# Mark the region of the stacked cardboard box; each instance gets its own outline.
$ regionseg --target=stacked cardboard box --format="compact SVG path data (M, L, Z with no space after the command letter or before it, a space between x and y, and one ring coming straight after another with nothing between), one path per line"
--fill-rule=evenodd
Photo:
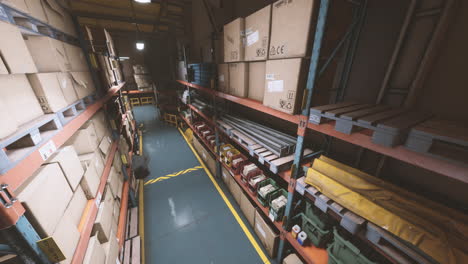
M22 36L19 27L5 22L0 22L0 31L2 38L0 45L0 85L3 95L1 99L2 108L9 109L0 111L0 118L7 121L0 133L0 139L8 136L15 132L23 125L30 122L44 114L57 112L80 99L94 93L95 89L90 77L85 57L80 48L48 37L31 35ZM53 26L67 33L73 33L75 30L68 30L72 23L71 19L61 7L53 0L42 1L6 0L2 2ZM84 86L87 91L82 91Z
M2 110L0 110L0 118L3 122L0 131L0 138L4 138L15 132L20 126L29 122L42 115L42 111L38 101L25 74L38 72L29 51L18 28L10 24L4 22L0 22L0 33L2 36L2 41L0 41L0 90L3 94L0 98L0 103Z
M303 0L280 0L267 6L244 18L239 18L224 26L224 61L229 65L227 71L225 65L219 63L218 70L218 86L221 91L240 97L246 97L261 102L265 105L277 110L291 114L296 114L303 95L306 80L307 66L305 58L309 53L309 43L312 17L313 13L313 1Z
M140 65L134 65L133 68L134 73L134 77L138 90L144 91L153 89L153 82L149 71L146 66Z
M63 32L73 36L77 37L77 34L74 25L70 16L68 12L55 0L1 0L0 2L5 4L40 21L44 22Z

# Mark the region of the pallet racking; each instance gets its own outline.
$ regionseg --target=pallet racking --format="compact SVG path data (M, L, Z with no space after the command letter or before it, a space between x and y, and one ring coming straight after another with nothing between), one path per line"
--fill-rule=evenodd
M15 190L38 170L44 162L49 157L73 135L85 122L89 120L114 97L122 95L121 91L126 82L120 82L109 88L105 94L98 94L80 101L80 111L74 111L73 115L65 120L62 112L47 115L50 116L54 115L63 124L53 135L46 138L28 150L27 154L10 166L0 177L0 195L1 199L0 208L0 235L6 238L7 245L0 245L19 256L27 263L52 263L36 243L40 237L25 215L26 210L15 196ZM48 37L80 47L84 53L88 55L76 18L72 18L78 33L78 37L65 33L20 11L0 3L0 21L12 24L20 28L23 35L39 35ZM118 149L118 136L112 143L109 155L102 173L97 193L94 199L88 201L80 222L78 229L81 235L71 263L82 263L88 244L93 225L96 218L100 202L111 168L114 156ZM122 197L118 227L119 233L120 249L125 238L123 238L125 227L126 215L129 199L130 187L128 177L122 187ZM91 70L93 81L99 89L100 86L95 71ZM89 69L93 69L89 58L85 56ZM131 175L131 163L126 169L127 175ZM122 115L122 123L126 116Z
M302 167L303 163L302 155L304 148L304 140L306 133L315 132L353 144L358 146L438 174L467 183L468 179L468 168L461 164L412 151L403 146L387 147L373 143L370 131L365 129L348 135L335 130L334 122L316 125L309 122L309 118L313 92L316 85L316 78L324 72L345 39L349 41L342 79L344 83L341 87L346 87L349 71L352 64L357 42L366 12L367 1L356 1L357 6L354 17L349 30L323 65L319 69L318 62L321 57L320 52L327 19L327 15L330 4L330 0L321 0L319 9L312 50L312 55L308 75L306 90L307 97L305 101L305 106L300 114L291 115L270 108L255 100L234 96L209 88L181 80L176 81L189 89L195 89L211 97L212 102L224 99L281 120L297 125L297 144L294 163L290 171L277 175L288 183L288 202L285 213L285 222L273 222L280 232L280 242L277 261L281 263L283 256L286 241L298 252L307 263L320 263L320 252L309 248L300 246L296 240L286 230L291 214L293 201L300 194L296 190L296 181L304 172ZM216 137L216 148L219 149L219 138L227 139L229 143L233 143L240 148L244 147L224 134L222 130L217 128L217 110L214 106L214 114L212 119L208 117L191 104L189 97L187 105L192 111L196 113L209 124L214 124ZM356 236L379 252L392 263L399 263L398 254L405 257L406 253L403 249L393 249L386 251L372 243L360 232ZM201 140L217 157L218 175L220 175L219 166L225 166L209 145L199 136ZM250 193L240 181L240 175L232 175L237 183L242 186L246 193ZM181 117L196 134L190 122L182 114ZM314 197L305 193L302 197L314 201ZM419 255L409 256L414 261L420 261ZM336 220L341 220L333 212L327 211ZM340 91L337 95L338 101L341 96L344 91ZM267 213L263 207L257 203L264 213ZM249 197L256 201L252 195Z

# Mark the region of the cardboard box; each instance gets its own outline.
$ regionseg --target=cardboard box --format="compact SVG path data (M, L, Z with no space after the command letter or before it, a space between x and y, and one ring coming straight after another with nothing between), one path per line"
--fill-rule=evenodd
M100 243L97 238L97 235L95 235L90 238L86 252L83 262L83 264L90 264L105 263L106 257L105 251L103 247Z
M266 61L266 71L265 75L266 77L263 104L274 109L293 115L300 106L306 81L305 67L302 58L293 58L295 59L273 60Z
M12 130L8 128L11 124L6 124L4 120L9 120L15 124L13 125L18 127L31 121L43 115L43 112L26 76L23 74L12 74L10 75L0 75L0 90L1 94L0 98L1 106L6 109L5 114L11 117L7 117L1 116L2 120L2 130Z
M212 156L209 150L205 149L205 148L202 142L201 142L195 137L193 138L194 144L194 146L197 152L204 162L206 166L211 173L212 175L216 175L216 161Z
M266 60L268 57L268 51L270 32L271 5L267 5L267 6L259 10L245 18L245 60L248 61Z
M110 136L110 131L108 127L108 123L104 110L100 110L90 119L93 123L97 137L97 138L99 142L106 136Z
M64 21L63 30L66 33L77 38L78 38L78 35L76 30L75 25L70 14L67 12L63 12L65 13L62 13ZM61 0L62 2L64 1L62 0Z
M67 105L70 105L75 102L79 99L76 92L74 87L73 84L72 76L68 73L57 73L57 77L59 81L65 101L66 101Z
M52 236L54 240L66 258L66 259L60 262L62 264L66 264L71 263L74 254L80 238L80 233L78 230L76 225L74 225L73 221L69 215L64 214L61 219L54 232Z
M108 179L107 183L108 181L109 188L114 198L119 198L121 197L123 181L123 178L121 174L117 173L114 167L111 167L111 170Z
M95 152L82 155L79 156L80 161L83 163L84 162L86 166L92 165L90 164L93 163L96 169L96 171L98 175L102 175L102 173L104 169L105 162L100 154L98 150L95 151Z
M255 232L264 246L267 251L269 256L272 258L276 257L277 249L277 245L279 237L279 236L267 223L261 215L258 210L257 210L255 214L255 226L254 228Z
M82 162L82 165L85 170L85 172L80 184L87 199L89 200L95 198L97 192L99 187L100 181L100 175L97 174L95 163L90 163Z
M265 86L265 80L266 62L253 62L249 63L249 72L248 77L249 75L248 94L248 98L258 101L263 102Z
M249 196L242 192L241 191L240 207L246 218L252 227L254 226L255 222L255 216L256 210L254 204L251 203L248 197Z
M240 187L235 179L231 179L231 182L229 186L229 189L232 195L238 204L240 205L241 201L241 197L242 193L241 187Z
M148 74L149 74L149 72L148 68L142 65L133 65L133 71L135 75Z
M78 186L73 195L64 213L64 215L68 215L75 226L78 227L85 209L88 201L84 192L81 186Z
M244 30L244 18L238 18L224 26L224 56L225 62L236 62L244 60L244 38L243 34Z
M104 136L106 137L103 137L100 144L99 145L99 150L100 150L102 154L102 158L103 157L105 161L109 153L111 147L112 141L110 137L108 136Z
M48 37L42 36L25 36L25 41L33 60L37 68L37 71L42 73L49 72L66 72L70 70L70 65L67 57L65 51L64 47L63 42Z
M0 56L0 74L9 74L9 72L4 62L3 61L3 60Z
M0 52L3 63L9 71L7 73L13 74L30 73L34 73L38 71L28 48L18 27L4 22L0 21L0 35L2 36L2 40L0 42ZM1 71L5 74L5 68Z
M112 164L118 174L122 173L122 161L120 155L119 151L118 153L117 151L114 156L113 164Z
M219 91L223 92L224 93L229 93L229 68L228 64L218 64L218 85Z
M307 55L310 29L316 26L311 27L311 21L313 13L313 6L316 1L306 0L279 0L273 4L270 46L269 59L287 58L296 57L304 57Z
M146 88L151 87L152 83L152 81L151 76L147 75L139 75L135 74L134 77L136 83L138 88Z
M98 148L99 144L93 123L88 120L64 145L73 145L78 155L89 154L87 153L92 153Z
M96 90L91 74L88 72L70 72L72 79L74 88L78 98L81 99L85 97L93 94Z
M63 14L67 11L62 9L60 5L54 0L44 0L42 1L44 10L49 24L54 27L62 31L64 31L65 28L64 23L65 23Z
M68 105L63 94L62 88L59 82L59 79L57 73L37 73L33 74L28 74L27 76L32 87L41 106L44 113L54 113L64 108Z
M64 174L70 187L73 191L77 189L82 178L84 173L84 170L82 166L79 158L73 146L65 146L57 151L46 163L58 163Z
M111 228L113 217L113 199L112 195L108 195L106 199L100 204L98 212L93 228L92 233L97 235L98 239L101 243L105 243L109 241L110 236L111 232Z
M47 236L52 235L64 212L73 194L60 168L60 166L56 163L45 165L39 168L32 177L31 177L17 189L17 198L22 202L26 209L26 214L29 220L36 228L40 235Z
M232 176L231 174L226 168L222 166L222 177L225 184L229 189L229 187L230 185L233 179L232 180Z
M7 107L0 107L0 120L2 120L2 127L0 130L0 139L2 139L9 136L15 132L18 128L18 126L16 121L14 115L11 114L11 110ZM7 98L0 97L0 105L5 106L3 105L8 105L12 101L8 101ZM2 79L0 75L0 84Z
M115 232L111 232L109 242L102 244L103 247L106 253L106 260L104 264L112 264L121 263L117 261L118 257L119 249L118 241Z
M84 72L89 71L88 65L87 64L85 55L80 47L76 46L66 43L64 43L64 48L70 64L70 70L76 72Z
M30 15L38 20L48 23L47 18L45 11L43 7L42 0L27 0L26 2L29 12Z
M240 97L247 97L248 93L249 77L249 67L248 63L229 63L229 94Z
M6 4L7 5L24 13L29 13L29 10L25 0L0 0L0 3Z
M285 264L303 264L303 263L300 259L296 254L293 253L289 255L285 258L284 258L282 263Z

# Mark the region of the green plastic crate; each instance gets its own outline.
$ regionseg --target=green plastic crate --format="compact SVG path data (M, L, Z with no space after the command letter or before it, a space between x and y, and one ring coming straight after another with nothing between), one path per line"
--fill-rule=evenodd
M344 239L338 232L336 228L334 228L333 233L334 237L334 241L328 246L327 250L329 257L328 264L376 264L377 262L371 261L363 255L359 249L350 242Z
M321 223L318 224L308 217L303 213L298 214L301 216L302 220L301 229L306 233L309 240L316 246L322 248L326 246L330 241L332 237L332 233L331 230L324 229L320 227Z
M313 223L314 221L315 225L321 229L325 230L329 230L331 228L332 224L332 220L330 216L323 212L319 209L313 204L307 201L306 202L305 214Z
M284 214L285 206L279 209L281 210L278 211L274 211L272 207L272 201L281 196L284 196L287 200L288 196L288 192L287 191L283 189L279 189L272 194L271 195L268 203L270 207L269 214L269 218L273 221L280 221Z
M260 203L261 205L265 207L269 205L271 195L276 191L271 192L266 195L266 197L262 197L259 193L260 188L268 185L269 184L270 184L277 189L279 189L278 185L276 183L273 179L269 178L257 184L257 199Z

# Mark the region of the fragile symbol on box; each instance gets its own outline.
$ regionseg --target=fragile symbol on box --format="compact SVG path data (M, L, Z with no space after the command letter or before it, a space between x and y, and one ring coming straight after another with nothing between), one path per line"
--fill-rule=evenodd
M52 140L43 145L39 150L39 152L41 156L44 161L48 159L57 149L53 141Z

